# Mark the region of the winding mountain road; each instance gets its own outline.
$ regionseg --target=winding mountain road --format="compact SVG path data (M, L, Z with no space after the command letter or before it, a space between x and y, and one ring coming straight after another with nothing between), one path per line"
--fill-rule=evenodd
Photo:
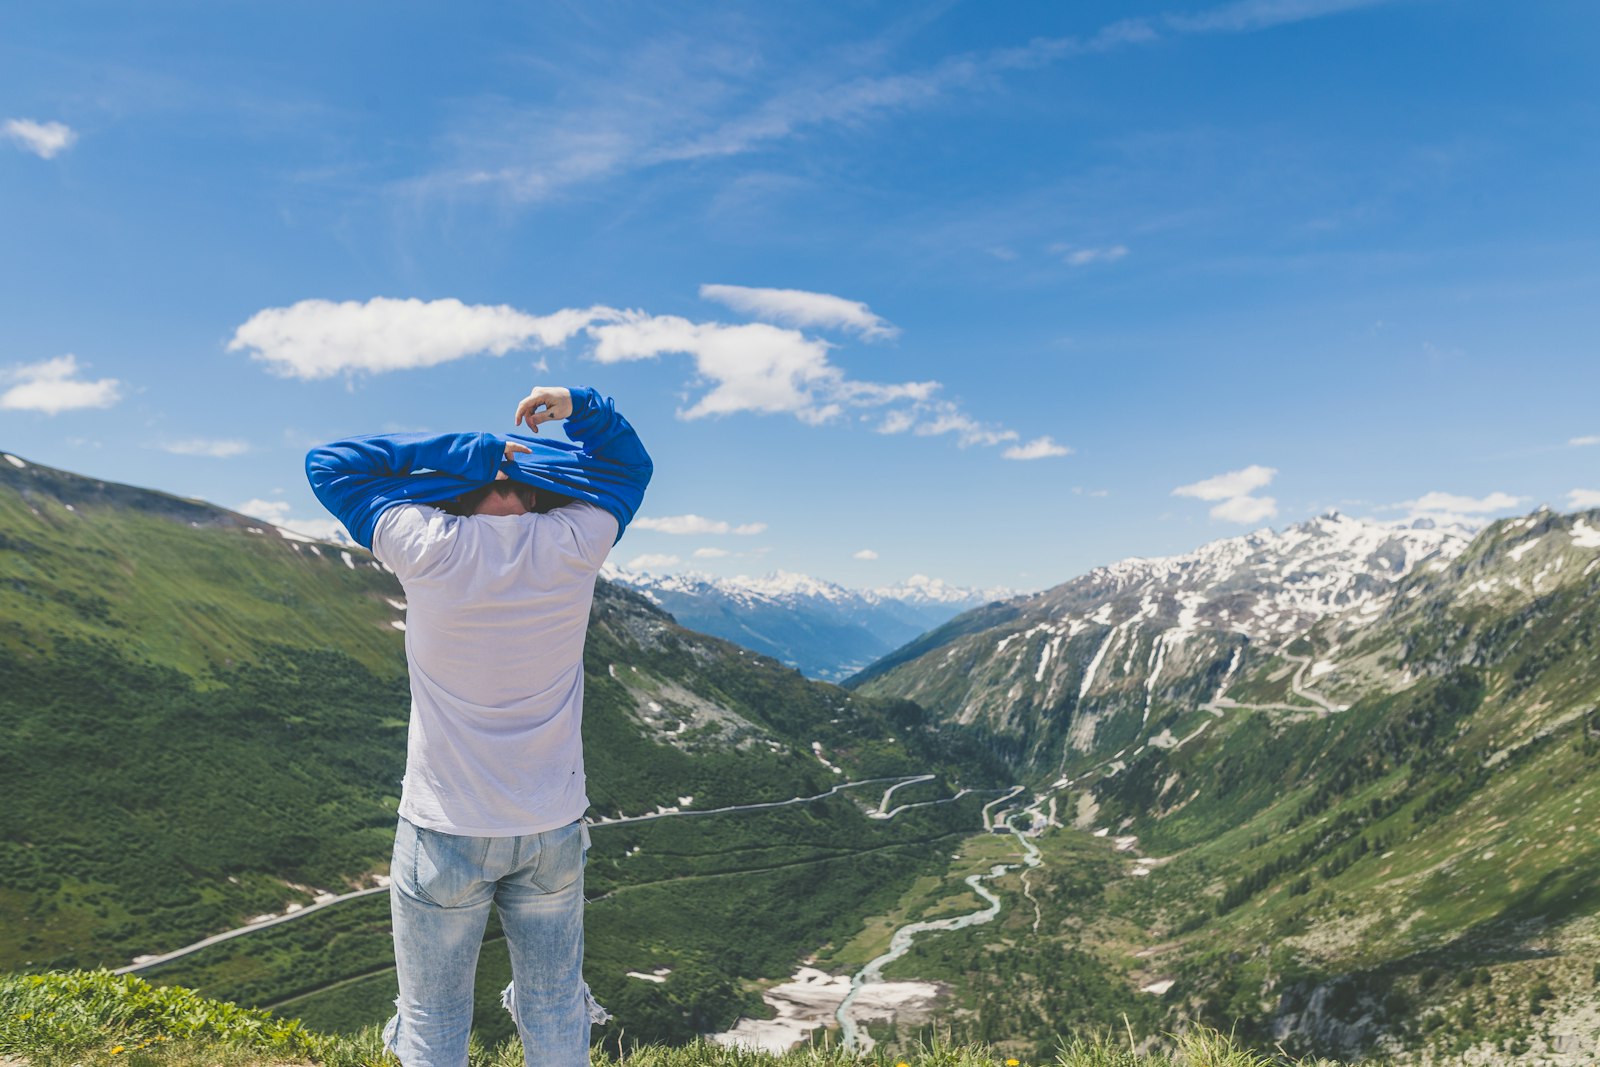
M886 819L912 808L952 802L974 791L964 788L952 797L901 806L887 813L883 811L892 793L901 786L935 779L931 773L923 775L882 777L838 784L822 793L776 801L702 809L667 811L636 816L600 820L590 823L590 831L630 823L653 821L664 818L699 816L768 809L815 802L835 795L847 789L863 786L890 783L872 817ZM385 884L335 896L281 915L219 933L170 952L138 957L131 964L112 970L114 974L138 973L184 957L214 945L292 921L345 902L390 892Z

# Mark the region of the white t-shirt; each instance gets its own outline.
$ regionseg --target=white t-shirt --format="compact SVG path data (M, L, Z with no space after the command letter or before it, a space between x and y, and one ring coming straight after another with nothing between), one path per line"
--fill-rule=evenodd
M596 577L618 533L616 518L599 507L576 501L545 514L455 517L428 505L402 504L386 509L376 523L372 552L398 576L408 596L406 646L412 698L406 771L399 814L417 825L447 833L474 836L521 836L572 823L588 808L580 733L583 690L582 656Z

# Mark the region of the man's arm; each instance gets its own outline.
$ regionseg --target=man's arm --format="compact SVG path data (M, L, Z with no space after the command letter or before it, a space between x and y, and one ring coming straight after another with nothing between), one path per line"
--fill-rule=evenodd
M435 503L450 499L495 479L510 446L503 439L490 433L412 434L358 436L311 449L306 458L306 474L319 501L343 523L357 543L370 550L376 521L385 509L404 502Z
M637 510L653 472L653 464L636 432L624 417L616 412L613 401L590 388L537 387L518 404L514 423L525 424L536 435L542 423L564 419L571 446L521 437L533 446L533 453L515 458L521 479L536 485L548 481L555 490L601 506L618 521L618 540Z

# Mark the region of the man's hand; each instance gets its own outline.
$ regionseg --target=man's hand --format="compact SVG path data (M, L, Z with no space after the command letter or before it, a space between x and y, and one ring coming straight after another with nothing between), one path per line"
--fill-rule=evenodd
M572 414L573 406L569 389L562 387L536 387L518 405L514 421L514 426L525 422L531 432L537 434L542 423L565 419Z
M531 449L527 446L517 442L507 442L504 451L504 460L510 460L514 455L531 453ZM496 480L508 480L509 476L506 471L501 470L496 472Z

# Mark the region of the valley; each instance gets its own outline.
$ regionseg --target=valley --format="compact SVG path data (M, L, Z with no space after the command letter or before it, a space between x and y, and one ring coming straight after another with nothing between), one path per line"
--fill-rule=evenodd
M1145 1036L1200 1023L1299 1054L1420 1062L1580 1062L1596 1050L1600 851L1587 823L1600 803L1600 514L1539 512L1474 531L1330 516L1211 544L1179 558L1123 561L1039 593L980 605L915 638L837 688L742 647L686 629L642 594L605 581L597 587L586 661L590 822L588 981L633 1039L683 1042L704 1034L833 1031L856 1046L902 1047L938 1032L1028 1057L1047 1057L1062 1032L1101 1032L1114 1020ZM0 963L14 971L111 966L348 1033L385 1018L394 994L384 881L403 754L406 696L400 641L405 603L394 579L360 552L300 539L212 506L16 462L0 466L0 765L14 801L0 819ZM512 1031L497 1001L509 967L492 924L479 967L477 1029L491 1043ZM769 1025L777 1002L804 1017Z

